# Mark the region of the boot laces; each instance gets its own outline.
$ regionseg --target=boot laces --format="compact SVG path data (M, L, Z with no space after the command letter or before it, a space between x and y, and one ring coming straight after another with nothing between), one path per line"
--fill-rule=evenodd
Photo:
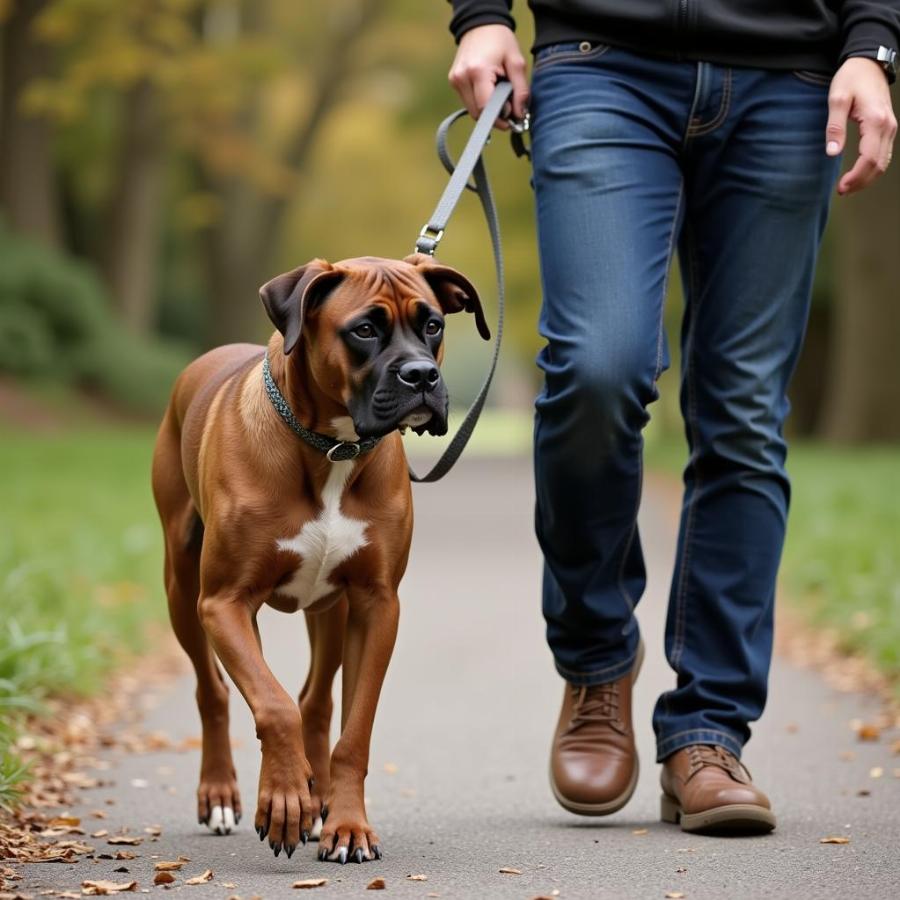
M609 725L617 722L619 717L619 693L617 681L603 684L587 686L571 686L575 695L573 712L570 725L567 731L570 733L587 724Z
M736 757L720 745L691 745L689 749L690 772L687 780L689 780L703 768L709 766L714 766L723 770L736 781L743 782L751 782L750 773Z

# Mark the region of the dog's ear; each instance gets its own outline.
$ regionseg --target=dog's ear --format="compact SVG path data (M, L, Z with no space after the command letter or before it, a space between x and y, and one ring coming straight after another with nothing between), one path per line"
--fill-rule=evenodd
M284 339L284 354L290 354L299 340L306 314L316 303L320 302L344 275L323 259L314 259L307 264L275 277L261 287L259 293L270 319Z
M474 287L463 275L453 268L437 264L430 256L420 253L414 253L403 260L417 267L434 293L444 313L448 314L464 311L474 314L479 334L486 340L490 340L490 332L478 294Z

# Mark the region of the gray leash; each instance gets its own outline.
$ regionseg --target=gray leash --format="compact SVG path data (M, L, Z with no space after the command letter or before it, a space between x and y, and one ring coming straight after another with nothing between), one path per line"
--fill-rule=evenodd
M434 256L447 224L464 191L468 189L477 192L490 234L496 273L498 306L497 330L487 375L458 430L441 456L427 474L419 476L409 467L410 480L416 483L429 483L442 479L457 461L473 432L484 405L498 361L504 324L505 298L504 270L499 225L495 204L482 158L482 151L490 138L494 123L512 93L512 85L506 80L499 81L480 116L458 161L454 164L447 149L447 135L452 125L467 113L462 109L447 117L439 126L436 138L438 156L451 177L428 222L422 229L416 241L415 251ZM527 121L521 124L511 123L513 134L521 145L521 132L527 129Z

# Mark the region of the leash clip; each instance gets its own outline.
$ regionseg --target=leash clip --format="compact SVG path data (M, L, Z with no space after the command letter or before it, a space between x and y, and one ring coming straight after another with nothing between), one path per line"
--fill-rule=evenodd
M510 117L506 120L512 131L519 135L528 132L530 129L530 112L526 112L524 117L520 120Z
M327 451L326 456L329 461L333 463L339 461L346 461L355 459L361 454L361 448L359 443L355 442L339 442L333 446ZM345 457L342 456L340 460L335 459L335 453L341 448L354 448L352 455Z
M431 226L426 224L421 230L415 244L415 251L426 254L430 256L434 256L438 245L444 234L444 229L436 229Z

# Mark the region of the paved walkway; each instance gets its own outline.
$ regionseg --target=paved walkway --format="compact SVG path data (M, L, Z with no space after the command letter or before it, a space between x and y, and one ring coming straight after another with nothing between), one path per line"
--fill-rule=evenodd
M360 896L372 877L383 876L392 895L412 898L533 898L558 892L562 898L664 898L668 891L685 898L832 897L900 898L900 779L891 775L900 758L889 756L888 744L858 744L847 722L873 713L870 700L836 695L814 675L775 661L769 710L746 754L746 762L774 802L780 825L772 836L749 839L703 838L660 823L650 715L655 696L672 680L662 654L662 625L675 536L671 492L649 482L641 523L650 566L650 587L639 613L649 653L636 695L637 726L643 769L637 793L625 810L603 821L573 817L556 806L546 778L548 745L562 690L545 647L538 600L539 554L531 532L532 488L527 462L467 458L445 482L416 490L417 526L409 572L402 588L401 632L376 722L368 790L370 815L387 852L382 862L342 867L315 862L315 845L276 859L252 832L252 811L231 837L210 836L193 818L198 754L169 752L115 757L116 786L85 792L84 812L115 796L104 827L161 825L161 839L138 847L128 875L112 873L118 862L31 866L23 886L30 894L52 887L73 889L84 878L135 878L152 893L153 853L165 860L190 855L185 877L211 867L216 877L210 884L175 888L191 897L289 897L294 879L326 876L330 883L312 896ZM267 612L262 625L267 658L285 685L300 688L308 649L301 619ZM166 731L175 741L199 734L191 680L183 677L158 703L146 727ZM232 718L240 780L246 808L254 808L259 752L243 700L232 693ZM849 845L820 844L825 835L848 835ZM873 766L883 766L884 777L870 778ZM429 880L416 883L405 876L421 873ZM499 874L502 867L518 868L522 874Z

